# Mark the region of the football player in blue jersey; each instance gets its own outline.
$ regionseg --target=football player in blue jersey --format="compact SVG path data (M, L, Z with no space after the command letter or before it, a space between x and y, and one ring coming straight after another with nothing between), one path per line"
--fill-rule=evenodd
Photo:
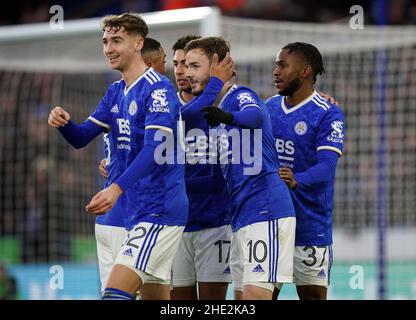
M118 201L113 208L104 215L97 216L95 230L97 245L97 255L99 264L100 278L102 291L104 290L109 274L127 234L126 229L126 225L123 215L124 213ZM152 68L160 74L165 74L166 55L163 48L159 42L152 38L146 37L141 52L143 60L147 66ZM105 149L105 158L101 160L99 168L101 174L106 181L105 187L107 187L116 179L116 171L112 169L116 166L111 156L111 145L106 134L104 135ZM115 107L113 112L117 111Z
M318 49L311 44L297 42L286 45L278 54L276 60L276 67L273 73L277 94L266 101L272 121L273 133L281 167L279 171L280 176L289 186L297 216L294 268L294 278L300 299L326 299L332 262L332 218L334 185L337 160L342 154L345 131L343 112L334 104L324 99L315 91L314 86L318 75L324 73L323 59Z
M228 192L219 165L207 163L207 154L209 150L208 137L208 127L201 113L188 117L185 111L182 115L185 125L187 148L187 161L185 165L185 178L189 203L189 213L188 222L182 236L182 240L173 262L172 273L172 283L173 289L171 293L172 299L179 300L225 300L228 285L231 281L229 262L229 254L231 243L231 216ZM190 85L185 76L185 55L184 48L187 43L201 37L193 35L188 35L178 39L173 46L173 59L175 80L178 88L178 96L183 106L194 98ZM211 75L222 79L223 82L228 80L233 74L233 64L221 64L212 64ZM201 184L200 179L210 175L214 173L210 181Z
M197 154L199 161L186 164L185 171L189 204L189 219L173 264L172 273L173 290L171 293L172 299L183 300L201 299L206 300L216 300L225 299L229 281L230 283L229 254L231 242L230 214L228 193L225 187L225 182L220 172L219 166L199 163L201 161L206 162L206 155ZM201 37L191 35L180 38L173 46L174 54L174 72L177 85L179 89L178 96L183 106L195 97L191 93L189 82L185 79L185 59L184 46L190 41ZM233 64L228 64L224 61L218 64L212 64L211 73L213 77L217 77L225 81L233 75ZM194 114L193 119L184 119L186 131L197 128L208 131L207 124L200 113L197 118ZM149 45L149 38L145 38L146 50L142 48L142 54L145 61L152 62L149 52L158 53L159 45ZM217 171L215 176L209 184L199 185L199 178L209 175L213 170ZM106 159L103 159L100 166L100 171L103 177L107 179ZM187 137L189 146L194 148L198 138L192 135ZM197 147L200 153L202 138Z
M152 68L159 73L163 75L166 73L166 67L165 69L166 61L166 55L164 50L160 42L150 37L146 37L143 47L141 51L142 57L147 66Z
M87 212L98 215L109 211L118 200L127 215L126 226L129 232L112 269L103 294L103 299L133 299L137 290L141 289L142 299L170 299L170 277L172 261L178 247L188 214L188 207L184 179L184 168L179 163L181 148L172 146L168 147L162 143L178 138L179 103L174 88L168 79L146 66L141 56L142 43L148 32L148 26L138 14L127 13L119 16L106 16L103 21L103 49L111 68L121 72L122 79L112 84L91 116L81 125L77 125L71 121L68 113L59 106L52 110L49 119L50 125L57 127L67 140L76 147L83 147L102 132L107 132L109 141L113 147L111 156L114 160L116 176L109 186L94 196L86 207Z
M295 222L295 213L288 188L278 175L279 164L272 134L270 119L267 108L252 89L232 84L228 81L221 86L213 107L195 103L189 107L202 112L210 127L209 136L212 143L218 147L216 160L221 164L221 170L226 181L231 201L232 223L233 234L230 266L235 289L242 292L242 299L271 299L275 285L293 281L293 261ZM208 37L191 41L185 46L187 68L186 73L194 95L200 95L210 89L210 66L217 58L219 62L230 54L229 44L221 37Z
M176 83L178 90L178 98L183 106L194 98L191 87L188 80L186 79L185 70L186 72L185 57L185 53L184 49L187 43L193 40L201 38L201 36L193 35L187 35L180 38L176 41L172 47L173 52L173 56L174 74Z

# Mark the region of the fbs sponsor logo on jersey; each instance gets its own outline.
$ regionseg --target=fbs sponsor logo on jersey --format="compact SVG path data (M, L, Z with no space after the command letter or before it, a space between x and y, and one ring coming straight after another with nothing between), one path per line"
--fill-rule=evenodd
M153 100L152 105L149 109L150 112L159 112L168 113L169 111L168 103L166 97L166 95L167 89L157 89L152 92L151 96Z
M122 255L127 255L125 256L133 257L132 249L130 248L129 248L123 252Z
M252 272L264 272L264 271L260 264L259 264L254 268L253 268Z
M328 135L327 140L336 143L343 143L344 136L343 131L343 122L338 120L331 122L331 126L333 130L329 136Z

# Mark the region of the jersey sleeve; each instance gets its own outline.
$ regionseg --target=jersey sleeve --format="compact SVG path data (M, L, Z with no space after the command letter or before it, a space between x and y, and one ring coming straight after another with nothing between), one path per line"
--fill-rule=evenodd
M265 104L269 110L278 106L280 102L279 98L280 96L278 95L276 95L271 97L266 100L265 99Z
M242 111L248 108L256 108L261 109L260 104L260 100L258 96L252 91L244 88L245 89L240 90L236 95L236 99L238 104L238 111Z
M336 152L340 156L342 155L343 147L344 143L345 131L344 119L342 111L335 107L326 112L319 125L317 139L317 151L324 150L330 150Z
M207 85L200 96L195 97L190 101L182 106L181 105L181 110L182 116L185 121L193 119L196 115L200 116L202 107L213 105L224 84L220 79L215 77L211 77Z
M245 128L249 128L253 129L261 127L263 122L263 117L260 105L261 105L260 100L256 94L250 90L244 89L236 93L234 101L236 105L233 109L237 111L231 112L233 116L235 124L240 127Z
M146 102L146 107L147 109L145 119L145 129L152 129L161 130L172 133L178 119L180 103L175 91L174 91L173 87L165 82L158 82L152 86Z
M110 97L113 91L111 86L107 91L106 93L100 101L95 110L87 119L98 125L102 127L107 131L105 132L110 132L111 126L111 117L110 104L109 106L110 101Z

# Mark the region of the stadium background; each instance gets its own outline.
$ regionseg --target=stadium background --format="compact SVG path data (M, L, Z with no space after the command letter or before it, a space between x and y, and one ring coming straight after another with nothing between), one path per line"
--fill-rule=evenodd
M416 299L416 153L416 84L413 75L416 68L416 32L414 26L416 10L411 1L358 1L336 4L332 1L236 1L89 1L87 5L81 1L59 2L38 1L27 4L18 1L14 10L0 15L0 82L0 259L17 282L20 299L94 299L99 297L99 283L93 232L94 219L82 210L90 198L103 184L98 172L98 162L102 155L102 143L100 139L83 150L74 150L53 130L47 126L47 115L52 106L61 105L69 110L74 120L81 122L91 113L109 83L117 79L118 74L107 71L101 51L100 31L84 33L96 19L71 21L131 10L142 12L205 5L217 5L219 9L205 20L152 25L150 36L160 40L167 54L168 67L172 79L171 47L175 39L184 34L209 32L221 34L230 41L237 65L238 82L253 87L264 99L275 94L271 78L277 50L290 41L304 41L314 43L323 52L327 73L318 83L318 88L335 96L345 113L347 133L344 155L338 163L334 212L334 260L329 299ZM48 8L59 3L64 9L65 25L63 30L77 30L63 36L46 32L52 15ZM351 29L349 7L360 4L364 11L364 29ZM56 264L64 271L63 288L53 285ZM296 299L294 286L285 286L281 298ZM169 14L164 12L158 16L165 22ZM41 23L22 27L26 23ZM382 29L373 24L385 24Z

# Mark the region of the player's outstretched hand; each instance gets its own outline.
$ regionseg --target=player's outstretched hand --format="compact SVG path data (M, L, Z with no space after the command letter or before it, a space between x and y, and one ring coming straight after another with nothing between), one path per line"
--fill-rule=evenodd
M52 109L49 115L48 122L49 125L55 128L63 127L68 124L68 122L70 119L70 115L63 108L59 107L54 107L56 108Z
M212 77L216 77L222 80L224 83L230 80L236 73L234 66L234 63L231 57L229 51L221 62L218 62L218 55L214 53L212 60L210 70L210 76Z
M104 179L108 179L108 173L106 167L106 160L104 159L102 159L99 166L99 170L101 175Z
M234 118L232 114L228 112L225 112L221 109L217 107L211 106L207 106L209 107L203 107L200 111L204 113L204 118L205 118L209 126L215 127L222 123L230 125L232 124Z
M297 181L295 180L294 175L291 169L283 167L284 168L279 168L279 175L282 180L283 181L287 184L290 189L295 189L297 185Z
M339 106L338 101L333 97L326 93L320 91L319 94L322 97L326 100L330 101L333 104L337 106Z
M96 215L100 215L105 213L111 209L114 205L123 191L116 183L112 183L109 187L99 192L92 198L90 202L85 208L86 212L91 213Z

